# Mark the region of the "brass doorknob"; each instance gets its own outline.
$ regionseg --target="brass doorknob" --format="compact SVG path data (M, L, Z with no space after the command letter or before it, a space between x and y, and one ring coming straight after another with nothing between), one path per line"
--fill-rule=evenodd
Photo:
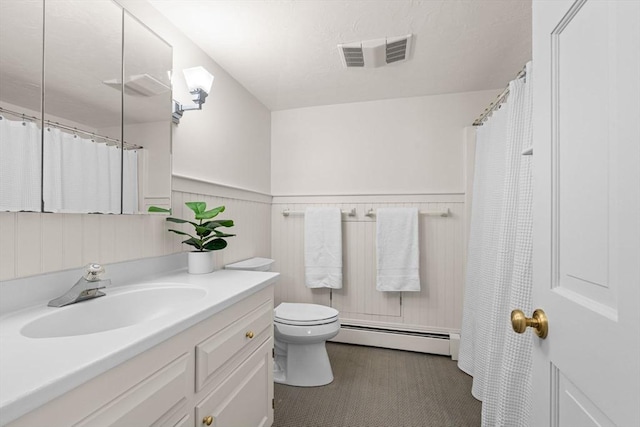
M537 336L543 339L547 337L548 333L548 319L545 313L542 309L536 309L533 313L532 318L527 318L521 310L517 309L511 312L511 321L513 330L517 333L524 333L527 327L531 327L535 329Z
M211 425L213 421L213 417L209 415L203 418L202 423L208 425L206 426L210 426Z
M251 331L247 331L249 332L246 332L245 336L250 339L252 339L254 337L254 333Z

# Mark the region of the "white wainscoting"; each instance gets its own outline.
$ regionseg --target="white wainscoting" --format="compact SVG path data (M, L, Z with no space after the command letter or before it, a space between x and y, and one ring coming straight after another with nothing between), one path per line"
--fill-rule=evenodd
M276 302L304 302L331 305L339 310L342 323L346 324L424 332L447 333L458 333L461 326L462 300L463 291L465 212L464 195L446 195L366 196L300 196L274 197L272 208L272 256L275 260L274 270L282 273L276 288ZM364 216L368 210L383 207L415 207L422 211L439 211L449 209L451 215L447 217L420 215L420 258L421 292L390 293L378 292L375 288L376 276L375 219ZM304 284L304 268L303 245L304 215L282 216L283 209L302 211L309 206L335 206L345 210L356 209L357 215L353 217L343 216L343 288L339 290L319 289L307 289Z
M166 223L164 215L107 215L16 213L0 212L0 280L6 280L80 267L90 262L105 264L171 254L189 250L188 246L181 244L182 236L167 232L168 226L180 228L180 224ZM211 207L226 205L226 210L220 217L233 219L236 225L231 229L237 236L228 239L229 246L224 250L216 252L216 265L219 269L225 264L256 256L269 256L271 233L271 196L174 177L172 197L173 216L189 219L194 215L183 203L187 201L204 201ZM216 198L215 194L225 194Z
M224 205L226 211L218 215L218 219L234 219L234 227L223 230L237 235L226 239L229 245L223 250L215 252L215 258L216 268L221 268L227 264L256 256L269 257L271 248L271 196L240 189L236 189L226 186L219 186L174 176L172 202L174 216L182 218L193 218L193 212L183 204L189 201L205 201L208 208ZM173 238L173 251L187 250L191 247L186 247L180 243L183 239L173 233L165 233L179 238Z

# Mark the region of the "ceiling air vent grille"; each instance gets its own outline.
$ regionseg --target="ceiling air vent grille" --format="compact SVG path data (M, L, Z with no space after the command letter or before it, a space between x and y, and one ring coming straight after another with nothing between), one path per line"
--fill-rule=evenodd
M345 62L347 67L364 67L364 59L362 47L347 47L343 46L342 49L344 57Z
M403 39L401 40L386 44L386 62L387 64L399 61L406 59L407 47L407 39Z
M379 39L369 40L338 45L339 51L343 65L348 68L355 67L373 68L407 60L410 52L412 35L408 35L397 37L390 37Z

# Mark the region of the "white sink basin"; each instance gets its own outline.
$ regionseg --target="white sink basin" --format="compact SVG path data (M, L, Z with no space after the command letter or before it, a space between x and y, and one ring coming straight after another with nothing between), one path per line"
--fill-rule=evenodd
M149 321L176 310L185 304L196 301L205 297L207 292L204 288L181 285L147 285L133 287L123 290L105 291L106 296L81 302L60 308L55 308L48 313L26 324L20 331L23 336L30 338L49 338L74 336L91 334L113 330Z

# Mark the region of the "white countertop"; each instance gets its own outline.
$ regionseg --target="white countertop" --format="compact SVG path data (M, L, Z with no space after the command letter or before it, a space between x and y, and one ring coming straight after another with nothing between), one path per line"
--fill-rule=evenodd
M185 269L174 273L155 277L151 280L139 281L134 284L104 289L107 296L98 299L109 298L110 290L114 295L131 286L147 283L172 285L181 284L203 288L207 292L203 298L190 302L179 310L173 311L142 323L108 331L84 335L50 338L27 338L20 333L24 325L55 310L64 310L74 305L60 308L47 307L45 301L37 305L0 316L0 425L4 425L93 378L145 351L239 301L263 289L274 282L279 273L223 270L203 275L189 275ZM90 300L77 304L92 304Z

